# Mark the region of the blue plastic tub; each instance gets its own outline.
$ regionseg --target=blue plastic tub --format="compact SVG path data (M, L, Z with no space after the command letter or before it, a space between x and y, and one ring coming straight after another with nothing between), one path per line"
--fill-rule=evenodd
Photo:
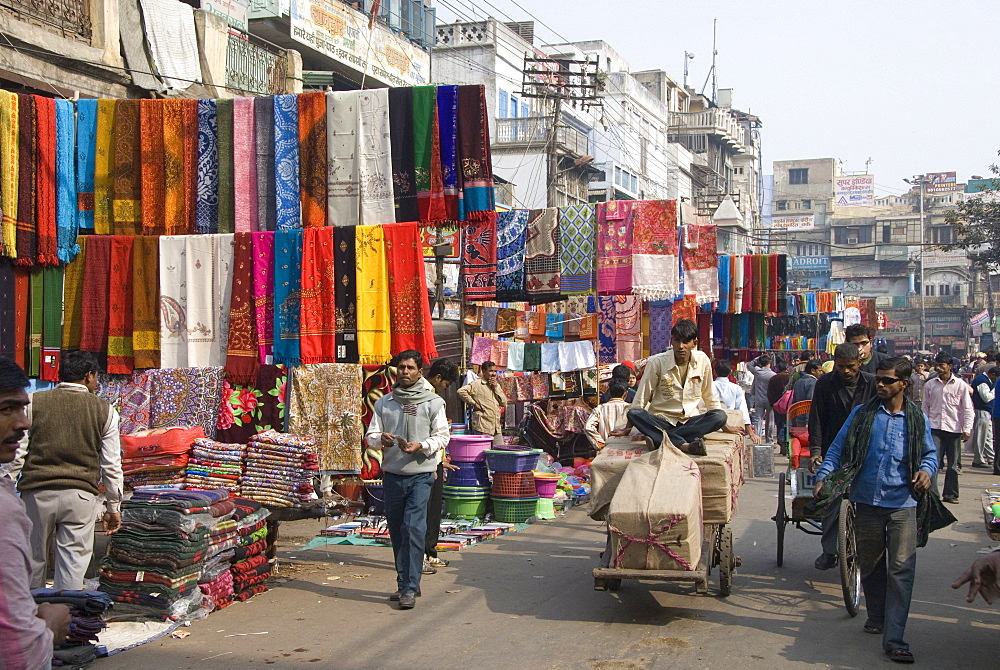
M476 486L481 487L490 485L489 471L485 462L456 462L452 464L460 468L457 470L445 470L445 481L446 485L463 487L470 486Z

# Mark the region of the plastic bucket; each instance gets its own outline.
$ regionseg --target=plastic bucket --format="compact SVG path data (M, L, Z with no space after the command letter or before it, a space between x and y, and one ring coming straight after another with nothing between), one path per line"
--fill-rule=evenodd
M450 460L454 462L481 462L485 460L484 452L488 449L492 447L494 437L485 435L452 435L448 447L448 452Z
M445 470L445 479L446 485L466 487L467 486L490 486L490 481L489 472L485 462L455 462L454 465L458 467L458 470Z
M536 505L535 516L539 519L555 519L557 515L555 511L553 500L548 497L543 497L538 499Z
M540 473L534 473L535 487L538 494L541 498L546 498L551 499L555 495L560 477L557 475L544 474Z
M444 485L442 488L442 494L444 498L453 497L481 497L488 496L490 492L490 487L486 486L480 487L481 486L465 487Z
M444 498L445 513L448 517L469 519L476 518L484 518L486 514L487 504L488 497L480 498Z

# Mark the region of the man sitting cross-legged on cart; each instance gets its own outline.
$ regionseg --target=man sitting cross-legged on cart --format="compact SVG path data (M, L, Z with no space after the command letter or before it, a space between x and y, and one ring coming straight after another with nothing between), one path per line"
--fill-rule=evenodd
M854 525L858 560L868 616L863 631L881 635L884 652L895 662L913 663L913 656L903 639L914 581L917 546L926 540L928 528L923 526L918 534L918 519L928 520L929 514L918 515L918 497L923 505L927 505L931 480L938 470L937 452L926 417L905 395L912 369L908 360L900 357L880 361L875 377L877 397L853 409L831 445L818 471L814 496L830 505L839 505L841 496L846 494L856 506Z
M628 425L622 430L612 432L613 436L626 436L633 426L647 437L652 449L659 449L665 431L673 444L682 451L694 455L706 455L703 436L726 427L727 416L713 386L712 366L707 355L698 349L698 332L696 324L691 319L680 319L671 330L671 349L648 358L639 387L628 413ZM707 412L699 414L699 405L703 402Z

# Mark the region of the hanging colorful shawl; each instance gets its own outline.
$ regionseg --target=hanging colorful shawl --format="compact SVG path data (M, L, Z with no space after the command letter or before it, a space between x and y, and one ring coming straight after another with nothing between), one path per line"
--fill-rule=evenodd
M526 237L524 269L525 277L525 286L529 301L533 304L540 304L558 301L562 299L560 291L560 249L559 212L555 207L530 211Z
M785 306L787 303L788 292L787 291L787 256L783 254L777 256L777 304L779 308L777 311L781 312L786 311Z
M599 364L611 364L619 362L616 344L616 327L617 307L613 296L598 296L597 301L597 308L599 312Z
M52 266L59 263L57 252L56 199L56 169L57 137L55 100L41 96L35 96L37 135L37 155L35 181L36 203L36 225L37 243L36 260L39 265Z
M767 295L768 303L767 312L771 314L777 314L779 311L779 302L778 298L780 281L778 275L779 264L778 259L778 255L774 254L767 255L769 281Z
M414 158L416 181L415 183L420 222L438 222L447 218L444 197L440 155L441 151L437 104L438 89L434 86L412 87L413 97L412 113Z
M256 138L256 170L258 215L256 230L261 231L272 231L276 229L276 185L274 175L275 156L274 133L274 97L259 97L254 99L254 126Z
M59 99L55 101L56 147L55 163L56 171L56 253L59 262L68 263L80 252L77 243L78 230L77 207L77 196L74 165L74 153L77 149L74 134L74 114L72 101Z
M339 226L358 225L360 218L359 185L358 137L360 133L360 119L356 91L326 92L326 101L328 136L327 153L327 215L328 225Z
M252 237L254 263L253 292L258 354L258 362L263 365L269 362L268 357L273 356L273 336L274 288L273 270L274 262L274 232L253 232Z
M112 203L112 229L116 235L136 235L141 228L142 216L141 199L142 195L141 174L140 100L119 100L115 107L113 150L111 161Z
M76 101L76 131L74 144L76 153L77 227L89 230L94 229L96 137L98 108L98 99L81 99ZM3 105L0 104L0 148L2 146L2 133ZM2 155L8 156L5 150ZM0 103L3 99L0 95Z
M594 264L596 229L596 217L593 205L576 205L559 208L560 276L560 289L563 294L571 295L590 294L594 287Z
M300 329L299 305L301 280L302 246L302 230L292 230L290 231L275 231L274 238L274 360L277 364L292 366L300 365L299 335Z
M753 311L754 295L754 281L760 282L761 278L754 271L753 255L743 255L742 300L742 313L748 313Z
M218 130L216 101L211 99L199 99L198 104L198 125L197 192L195 224L195 233L208 234L218 232L219 171L218 152Z
M466 300L478 301L493 300L496 296L497 247L495 243L496 237L496 214L487 212L485 216L466 222L464 228L461 275L463 292Z
M734 256L731 260L731 265L733 277L733 299L732 312L736 314L741 314L744 310L744 283L746 263L746 256Z
M37 135L35 98L29 94L18 94L19 116L19 173L16 233L16 252L18 265L29 267L35 264L37 253L36 200L36 181Z
M184 426L190 427L201 426L204 430L207 437L214 438L217 424L223 377L222 369L216 367L192 368L151 370L149 374L151 379L151 423L153 428Z
M696 322L697 310L697 301L694 294L686 294L682 299L674 301L672 311L672 322L675 326L679 320L686 319Z
M336 360L341 363L358 363L357 322L356 242L356 227L335 227L334 232L335 247L334 252L336 287Z
M421 352L427 360L437 356L427 291L423 257L418 223L387 224L384 228L386 255L388 269L392 352L397 353L405 350L414 349Z
M357 143L358 171L361 205L360 223L366 225L377 225L395 222L393 194L388 88L356 91L359 117L359 132L356 137Z
M330 227L304 229L303 241L302 276L300 323L301 327L301 358L303 363L336 363L336 307L334 265L334 229Z
M97 112L94 187L94 233L106 235L112 233L112 209L113 187L112 174L114 147L114 127L115 109L118 101L113 99L99 99Z
M529 215L528 210L509 210L497 214L497 281L496 297L497 301L520 301L526 299L524 266L525 260L525 248Z
M488 118L484 85L458 86L458 133L462 203L461 220L479 220L494 210L495 206L490 149Z
M29 337L26 372L30 376L37 377L40 373L40 368L42 333L44 320L44 278L42 272L36 271L30 274L29 278L30 286Z
M684 231L683 261L685 276L685 293L695 293L699 305L719 300L719 278L717 246L715 225L687 225Z
M22 336L20 348L22 352L18 357L17 318L17 282L13 263L7 259L0 257L0 355L15 361L24 368L23 341Z
M195 233L197 216L199 174L199 149L200 101L195 99L183 99L181 103L183 126L182 144L183 148L183 167L184 201L187 205L185 213L186 220L185 233Z
M161 351L161 367L166 368L178 368L187 367L187 348L188 316L186 310L186 295L185 270L187 265L185 236L160 236L159 241L159 256L162 260L159 266L160 316L159 324ZM94 241L89 242L88 255L88 276L90 272L89 258L92 254Z
M18 195L19 161L18 95L0 90L0 164L0 221L0 229L2 229L2 252L6 257L16 258L16 225L18 213L17 200Z
M445 219L458 221L463 210L460 182L458 147L458 86L438 86L437 102L440 144L440 158L445 210Z
M188 318L190 323L188 336L189 364L193 367L222 367L226 354L231 304L231 280L234 257L234 234L210 235L210 245L199 244L197 235L189 237L187 244L188 267L187 272L187 284L203 288L196 295L188 294ZM199 252L203 259L200 264L195 250Z
M635 203L633 211L635 240L632 255L634 293L646 300L672 299L680 292L680 285L677 254L678 244L677 221L677 200L663 201L640 201Z
M389 289L383 228L379 226L359 226L356 231L357 320L359 360L364 364L380 365L388 361L391 355Z
M698 348L710 358L713 357L712 349L713 343L711 335L712 321L712 313L704 312L697 312L698 340Z
M87 245L86 264L82 292L81 333L80 350L96 353L105 353L107 345L111 236L96 235L89 238Z
M234 165L233 142L234 120L234 99L220 99L216 101L217 125L218 185L218 233L231 233L235 232L234 215Z
M650 355L661 353L670 347L671 340L670 331L672 327L672 316L673 300L662 300L649 302L649 328L650 338L649 343Z
M132 292L132 344L135 368L160 368L159 297L159 242L156 236L138 236L133 239L132 252L132 275L130 284ZM67 267L67 287L73 266Z
M83 291L86 262L86 251L88 236L81 236L79 240L80 252L67 266L64 281L64 310L62 344L62 350L80 350L82 331Z
M256 377L259 368L253 294L253 273L254 265L252 233L236 233L234 237L234 255L231 290L231 296L227 354L225 369L226 378L233 384L250 385Z
M245 444L256 434L265 430L283 430L286 404L287 369L280 365L269 365L261 367L253 385L235 385L226 380L224 383L217 425L216 439L224 443Z
M719 297L718 312L725 313L729 311L730 301L730 256L721 254L718 258L718 265L717 274L719 286Z
M28 325L30 306L30 271L25 268L15 268L12 262L0 259L0 264L13 268L14 278L14 333L16 340L14 346L14 361L24 369L27 365Z
M136 371L127 376L100 373L98 377L99 388L96 394L113 405L120 415L119 429L121 434L126 435L150 429L152 423L151 416L151 373Z
M116 235L111 238L111 259L110 264L111 278L109 290L109 307L107 372L113 374L130 374L134 367L132 334L134 309L132 304L133 298L133 236Z
M335 363L323 365L305 365L295 369L292 375L289 403L289 431L294 434L313 438L316 442L316 450L319 456L319 467L321 471L360 471L362 467L361 449L364 429L358 400L362 393L361 372L357 365Z
M597 266L598 290L602 295L625 294L632 292L632 254L634 238L634 224L633 209L635 201L612 201L598 204L598 235Z
M233 157L234 199L234 232L250 232L257 229L257 180L255 122L254 115L254 98L235 98L233 104Z
M303 227L323 226L327 224L327 127L325 93L315 92L297 95L299 170L299 182L301 186L301 219Z
M392 155L392 173L395 213L395 221L400 222L416 221L420 218L417 203L417 180L415 162L414 130L417 119L414 114L414 87L397 87L389 89L389 112Z
M635 296L614 296L616 308L615 320L616 352L619 360L637 360L642 358L642 350L641 327L642 301Z
M160 111L158 120L156 111L150 108L147 144L154 150L151 154L143 156L144 164L143 188L148 189L152 199L147 213L144 200L144 230L148 233L162 231L169 235L187 233L187 206L185 198L184 118L182 100L178 99L159 100ZM160 213L156 213L155 206L160 190L155 180L162 175L163 207ZM158 124L161 129L162 137L158 139L154 136ZM162 148L162 169L156 156Z
M274 101L274 171L276 202L276 228L282 230L302 228L301 216L300 187L298 103L296 95L276 95Z

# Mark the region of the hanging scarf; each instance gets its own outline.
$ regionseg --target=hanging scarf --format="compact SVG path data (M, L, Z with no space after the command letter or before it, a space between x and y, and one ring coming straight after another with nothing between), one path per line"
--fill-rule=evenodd
M147 141L153 152L148 156L144 155L144 161L148 160L149 181L144 177L143 187L149 189L152 197L148 217L144 217L144 228L147 233L162 231L169 235L187 233L187 204L185 198L185 170L184 117L182 99L167 99L160 102L160 119L156 119L156 111L150 110L149 130L150 136ZM159 187L154 181L162 174L163 183L163 211L158 214L155 209ZM157 153L162 146L163 167L158 166ZM159 140L153 136L159 121L162 136ZM163 226L158 225L162 219Z
M555 207L530 211L525 247L524 271L525 275L525 286L529 301L533 304L541 304L561 300L560 287L560 249L559 212Z
M634 225L633 210L635 201L612 201L598 204L598 237L597 264L598 291L603 295L626 294L632 292L632 253L634 237Z
M496 213L486 213L481 217L467 221L464 227L464 234L461 271L463 293L466 300L478 301L495 300L496 293L497 247L495 243L496 237Z
M357 324L356 240L356 227L342 226L334 228L334 239L335 245L334 254L336 285L336 353L337 361L341 363L358 363Z
M719 300L719 279L716 225L690 225L685 227L685 242L683 252L683 263L685 275L685 293L695 293L699 305Z
M576 205L559 208L560 274L560 288L562 293L569 295L579 295L592 293L594 286L594 264L596 229L596 215L594 205Z
M366 225L377 225L395 222L393 194L388 89L382 88L356 91L359 117L359 132L357 136L358 175L361 205L360 223Z
M13 360L24 368L23 346L24 338L20 338L21 342L19 347L17 333L17 309L18 305L17 288L17 281L13 262L5 258L0 258L0 355ZM20 357L17 352L20 347Z
M297 96L298 116L299 181L301 185L301 215L303 227L323 226L327 224L327 127L325 93L320 92L300 94Z
M379 365L389 360L391 354L389 290L383 227L379 226L361 226L356 229L356 253L358 340L359 358L361 363Z
M254 125L256 140L256 171L258 215L256 231L272 231L276 229L276 186L274 174L275 159L274 128L275 119L274 112L274 97L259 97L254 99Z
M160 316L159 322L161 367L166 368L187 368L187 341L189 321L187 311L187 288L185 280L187 263L186 236L160 236L159 241L159 256L163 261L159 264ZM93 250L88 249L88 258ZM207 289L198 286L199 291ZM90 270L88 261L88 275Z
M218 185L218 233L231 233L235 232L234 211L234 155L233 151L234 129L234 99L220 99L216 101L217 125Z
M234 237L234 255L231 292L231 301L225 374L228 381L232 384L248 385L253 383L259 369L253 294L252 290L254 263L252 233L236 233Z
M30 306L29 302L30 284L30 271L25 268L14 268L12 264L0 258L0 264L6 264L13 268L14 278L14 332L16 340L14 344L14 361L24 369L27 364L27 334Z
M34 97L28 94L18 94L19 116L19 173L16 232L16 261L19 266L32 267L35 263L37 252L36 189L37 130L36 123L36 109Z
M304 229L303 241L301 308L300 318L301 326L301 356L303 364L336 362L336 312L334 262L334 229L330 227Z
M113 150L111 161L112 207L112 229L116 235L135 235L140 230L142 218L141 199L142 195L141 176L140 100L119 100L115 106Z
M670 345L670 332L672 325L672 316L673 300L667 300L649 302L649 331L650 335L649 344L650 355L654 355L665 351Z
M103 354L106 350L108 331L108 318L111 236L97 236L90 237L87 246L86 263L82 291L81 331L80 350Z
M133 243L134 237L117 235L111 238L111 259L110 264L111 278L109 290L109 307L107 372L113 374L130 374L134 366L132 334L133 324Z
M528 210L510 210L498 213L497 218L497 284L496 297L498 301L520 301L526 299L525 282L525 248L529 215Z
M231 301L231 280L234 255L234 233L206 236L188 236L186 247L187 260L186 281L188 286L201 287L200 291L187 293L188 333L188 364L192 367L221 367L225 359L228 336Z
M64 311L62 345L62 350L80 350L82 331L83 291L86 264L86 247L89 236L81 236L79 240L80 253L67 265L64 281Z
M359 224L360 208L359 196L360 190L359 180L358 137L360 130L360 121L356 91L326 92L326 108L328 133L327 156L328 191L327 210L328 225L339 226L355 225Z
M35 95L37 134L37 160L35 180L36 204L37 263L44 266L58 265L59 261L57 253L58 243L56 218L57 214L56 188L57 182L56 166L57 154L57 128L55 100Z
M97 111L94 186L94 233L106 235L112 233L112 203L113 189L112 174L114 147L114 127L115 109L118 101L113 99L99 99Z
M783 254L777 256L777 304L779 308L778 312L783 312L787 311L788 294L787 289L787 257Z
M435 358L437 354L434 339L418 223L389 224L383 227L385 236L386 256L388 267L392 351L396 353L412 349L419 351L428 359Z
M258 362L262 365L269 362L268 357L273 356L273 331L274 281L273 277L274 255L274 232L251 232L254 264L253 277L253 291L258 357Z
M154 236L138 236L133 239L132 257L140 262L133 262L131 283L132 297L132 344L135 368L160 368L159 295L159 239ZM71 266L67 270L67 286L69 282Z
M74 133L74 105L70 100L55 100L56 118L56 208L57 252L58 260L64 264L72 261L80 251L77 243L79 220L77 211L78 200L74 162L74 150L79 156L85 152L85 148L77 145Z
M755 274L754 270L753 255L744 255L743 259L742 292L741 290L742 313L748 313L753 311L754 281L760 281L760 276Z
M413 138L417 199L420 222L439 222L447 218L443 187L441 163L441 149L437 103L438 89L433 86L413 87Z
M638 201L633 206L635 242L632 251L634 293L647 300L658 300L674 298L680 291L680 284L677 255L678 250L677 201Z
M458 137L461 172L462 204L463 209L460 213L460 220L481 220L489 213L493 212L495 206L490 149L488 118L484 85L458 86Z
M301 280L302 248L302 230L275 231L274 240L275 269L274 276L274 363L295 367L301 365L299 336L300 328L300 318L299 307Z
M458 135L458 86L438 86L437 101L440 147L440 158L445 210L445 218L449 220L458 220L462 209L462 193L459 182Z
M193 99L183 99L181 103L183 126L182 144L183 148L183 175L185 211L185 224L184 233L191 234L196 232L197 211L199 196L198 192L199 174L199 100Z
M16 258L16 243L17 239L16 226L18 215L19 145L18 99L16 94L0 90L0 165L0 227L2 234L2 253L10 258Z
M768 301L767 312L771 314L777 314L779 311L779 304L780 282L778 274L779 266L779 258L777 254L771 254L767 256L769 285L768 286Z
M684 319L696 321L697 313L697 302L694 294L685 294L682 299L674 301L672 312L672 320L674 326L679 321Z
M614 296L616 308L615 320L616 354L619 360L637 360L642 358L642 348L641 329L642 301L635 296Z
M76 102L76 131L75 140L76 162L77 212L77 228L92 230L94 226L96 140L98 109L98 99L81 99ZM0 105L0 119L2 119L2 105Z
M417 119L414 113L414 87L398 87L389 89L389 111L392 157L392 173L395 213L395 221L400 222L417 221L420 217L417 204L417 180L415 162L414 132Z
M44 278L42 272L36 271L30 274L29 300L30 304L29 321L29 336L26 372L29 376L36 377L40 374L42 332L44 320Z
M218 233L219 179L218 139L218 125L216 101L209 99L199 99L198 104L198 139L195 229L196 233L205 234Z
M255 123L254 114L254 98L235 98L233 104L233 152L234 204L235 232L250 232L257 229L257 180Z
M299 173L299 139L298 104L296 95L279 95L274 97L274 171L276 206L276 229L283 230L302 228L301 213Z
M719 286L719 295L718 312L725 313L729 311L730 301L730 256L721 254L718 258L718 265L717 274Z
M597 301L597 307L599 311L599 364L613 364L619 361L616 344L616 324L617 308L613 296L598 296Z

